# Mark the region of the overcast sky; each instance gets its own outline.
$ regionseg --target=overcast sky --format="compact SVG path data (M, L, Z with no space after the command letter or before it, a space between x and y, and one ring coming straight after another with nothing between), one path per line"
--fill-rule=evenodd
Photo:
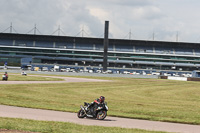
M37 34L58 35L74 36L97 37L103 37L104 31L104 25L105 21L109 21L109 38L125 39L146 40L153 40L154 35L154 40L163 41L173 41L190 42L200 43L200 0L0 0L0 32L10 32L9 28L12 22L13 29L13 33L34 34L34 25L38 29ZM58 31L60 25L60 34Z

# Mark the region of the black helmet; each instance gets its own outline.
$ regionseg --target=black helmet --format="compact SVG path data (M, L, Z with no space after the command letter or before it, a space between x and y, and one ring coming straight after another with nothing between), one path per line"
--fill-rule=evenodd
M100 99L100 103L103 103L105 99L105 97L104 96L100 96L99 101Z

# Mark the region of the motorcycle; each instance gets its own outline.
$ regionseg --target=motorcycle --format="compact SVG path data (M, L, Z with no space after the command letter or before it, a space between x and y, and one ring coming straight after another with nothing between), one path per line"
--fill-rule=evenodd
M8 81L6 80L8 80L8 76L4 74L3 76L2 74L2 80Z
M78 112L77 114L78 118L82 118L86 117L91 118L96 118L98 120L102 120L106 118L108 109L107 103L104 103L97 106L96 111L94 111L94 106L95 105L84 102L84 106L81 105L80 108L81 108Z

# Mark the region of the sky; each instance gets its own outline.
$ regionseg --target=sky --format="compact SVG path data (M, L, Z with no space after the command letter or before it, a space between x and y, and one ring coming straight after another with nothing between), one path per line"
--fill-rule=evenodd
M29 34L34 34L34 28L36 28L36 34L43 35L75 36L104 38L104 31L105 21L109 21L109 38L122 39L147 40L181 42L187 42L200 43L200 1L198 0L0 0L0 32L7 33L11 32L10 28L12 24L12 33Z

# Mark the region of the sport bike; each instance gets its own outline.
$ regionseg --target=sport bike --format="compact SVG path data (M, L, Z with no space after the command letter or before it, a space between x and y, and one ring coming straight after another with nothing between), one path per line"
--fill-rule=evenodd
M91 118L95 118L99 120L102 120L106 118L108 109L107 103L97 104L99 105L91 104L84 102L84 106L81 105L80 108L81 108L78 112L77 114L78 118L82 118L86 117Z

